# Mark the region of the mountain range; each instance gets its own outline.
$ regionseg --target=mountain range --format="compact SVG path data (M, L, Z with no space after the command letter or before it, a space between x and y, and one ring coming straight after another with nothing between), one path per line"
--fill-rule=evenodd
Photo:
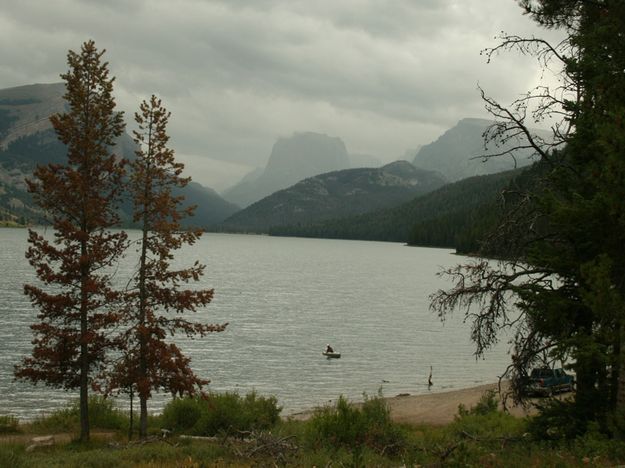
M473 177L445 185L427 194L415 197L411 200L389 208L373 211L368 213L323 221L273 227L269 231L269 235L405 242L412 245L455 248L461 253L470 253L478 251L480 238L493 227L498 220L500 195L514 180L529 169L525 168L493 174Z
M509 181L516 167L524 167L533 163L532 153L528 149L515 150L514 157L475 158L488 152L505 151L520 143L511 141L492 148L484 147L483 134L494 122L482 119L468 118L460 121L431 143L417 149L412 165L406 161L399 161L380 168L354 169L335 171L308 178L264 198L225 220L219 228L229 231L268 232L278 235L289 235L402 241L416 244L441 246L462 245L469 250L476 247L473 240L476 236L472 226L485 224L477 218L490 219L493 212L491 203ZM294 135L287 146L291 154L305 154L309 158L315 158L318 152L303 152L299 146L307 147L300 135ZM264 175L276 170L279 165L269 163ZM548 133L540 130L531 130L545 139L549 139ZM288 154L282 154L281 166L289 164ZM421 180L413 185L405 181L414 180L418 173ZM314 134L318 142L329 137ZM277 143L271 158L280 153ZM388 173L394 173L396 178L389 182ZM445 182L459 182L444 188Z
M58 140L49 120L49 115L66 111L66 104L63 98L65 86L62 82L52 84L35 84L0 90L0 219L28 221L32 223L42 222L44 216L33 203L31 196L27 193L24 179L31 176L37 164L62 163L66 160L67 148ZM185 196L184 206L197 205L195 216L187 220L188 224L204 227L210 226L220 222L240 208L224 200L213 190L193 182L178 193ZM115 151L118 155L130 159L134 159L135 143L128 134L124 133L117 139ZM130 206L125 202L121 215L127 223L130 218Z
M255 171L245 176L239 183L223 192L222 196L227 200L244 208L257 201L277 191L288 187L306 178L332 171L350 168L350 160L344 143L340 138L312 132L296 133L289 137L279 138L274 144L268 161L264 169Z
M527 166L536 160L534 153L531 149L518 149L514 151L514 158L510 155L488 158L484 158L484 154L491 154L503 152L517 146L521 143L514 138L504 143L491 143L485 146L483 134L494 122L489 120L473 118L466 118L459 121L456 125L445 132L436 140L419 148L415 153L413 163L418 168L440 172L451 182L479 175L491 174ZM529 129L535 134L547 141L553 140L550 132L539 129Z
M415 168L412 164L406 161L398 161L379 168L363 168L334 171L304 179L288 188L274 193L240 211L224 221L220 227L229 231L266 232L272 227L313 223L328 219L363 213L395 205L443 186L447 182L440 174Z
M298 133L276 140L266 167L251 173L224 194L228 202L211 189L192 182L182 192L188 204L197 205L196 214L189 224L223 231L268 232L272 234L402 241L422 245L462 245L463 232L468 233L492 214L492 201L515 172L499 172L516 166L523 166L533 162L529 151L517 152L515 161L510 158L474 159L485 152L482 135L492 122L481 119L463 119L436 140L415 150L413 162L398 161L377 168L377 158L363 154L349 154L341 138L311 132ZM36 222L44 218L25 189L24 178L30 176L37 164L60 163L66 159L66 148L58 140L49 122L49 114L66 111L64 83L31 85L0 90L0 218ZM127 158L134 158L135 144L127 133L117 140L116 153ZM127 201L121 210L127 225L130 221L130 208ZM536 131L541 137L548 139L547 132ZM374 166L353 168L354 163ZM496 175L477 177L470 176L491 173ZM233 202L247 207L241 211ZM507 146L498 146L497 151L506 150Z

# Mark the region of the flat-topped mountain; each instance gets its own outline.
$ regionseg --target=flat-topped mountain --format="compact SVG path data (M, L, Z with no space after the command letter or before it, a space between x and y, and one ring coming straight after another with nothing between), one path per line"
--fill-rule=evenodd
M67 149L58 139L48 118L53 114L66 111L66 104L63 98L65 91L64 82L52 84L36 84L0 90L0 219L27 221L36 223L42 221L43 217L27 192L24 179L31 176L37 164L61 163L66 162ZM180 193L186 196L185 205L197 205L195 217L188 220L189 224L206 227L216 224L237 211L238 207L225 201L213 190L192 182ZM135 144L129 134L125 133L116 141L115 152L120 156L130 159L134 158ZM122 217L127 220L130 218L128 202L122 209Z
M485 154L503 152L515 146L518 142L513 141L497 146L493 143L485 149L483 134L486 129L494 123L490 120L471 118L466 118L461 120L452 128L448 130L435 141L420 148L414 157L413 163L416 167L440 172L451 182L478 175L491 174L529 165L536 159L532 159L533 151L526 149L518 150L514 152L515 160L510 156L504 156L496 157L483 161L481 157ZM551 134L544 130L531 129L533 132L547 141L551 141Z
M339 138L311 132L294 133L288 138L279 138L274 145L266 167L262 171L249 174L239 183L223 192L223 198L242 207L247 206L277 191L290 186L305 178L332 171L350 168L350 161L343 141Z
M267 232L271 227L312 223L324 220L368 212L399 204L416 196L433 191L446 183L445 179L438 173L418 169L406 161L396 161L380 168L363 168L334 171L305 179L286 189L278 191L228 218L221 226L226 230L256 232Z

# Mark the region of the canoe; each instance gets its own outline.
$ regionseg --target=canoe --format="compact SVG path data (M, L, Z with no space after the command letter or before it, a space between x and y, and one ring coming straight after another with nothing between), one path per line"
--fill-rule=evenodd
M324 352L326 351L322 352L322 355L326 356L328 358L337 358L337 359L341 357L341 353L337 352Z

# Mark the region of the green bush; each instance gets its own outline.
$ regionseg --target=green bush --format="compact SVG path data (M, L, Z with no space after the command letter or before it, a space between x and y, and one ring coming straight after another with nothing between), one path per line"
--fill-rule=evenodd
M202 415L206 410L206 402L198 398L176 398L168 403L164 409L162 417L162 423L165 428L179 432L191 431L195 426Z
M92 395L89 399L88 405L90 426L94 428L116 430L127 429L129 425L129 420L127 415L123 412L115 408L115 404L112 400L96 395ZM32 424L33 429L40 431L76 431L80 426L80 410L79 401L76 400L63 409L55 411L49 415L35 419Z
M97 396L93 396L89 398L89 416L91 427L95 428L116 430L127 429L129 424L129 418L124 412L117 409L113 400ZM76 402L74 410L78 416L79 413L79 406Z
M538 405L539 410L539 414L531 419L527 429L535 440L548 440L552 441L563 440L572 440L581 436L586 432L587 426L587 421L580 417L575 402L571 401L563 401L556 399L550 399L545 402Z
M499 410L498 405L498 399L494 391L491 390L484 393L477 404L469 409L461 404L458 409L458 414L455 418L454 422L447 428L453 433L455 437L468 435L483 438L501 437L514 438L520 437L526 429L526 422L509 414Z
M16 417L8 415L0 415L0 434L5 434L16 433L20 432L18 419Z
M428 447L442 447L438 450L445 455L444 461L451 466L499 466L495 460L504 455L501 451L503 446L509 451L526 441L524 434L526 427L525 420L514 417L498 409L498 401L495 392L489 391L484 394L476 405L469 409L463 405L459 405L458 413L453 423L441 428L437 440L431 439L421 445L426 451Z
M222 394L213 393L203 396L179 399L175 399L166 406L163 413L162 425L179 433L208 436L225 432L234 433L246 431L269 429L279 421L280 408L275 397L262 397L252 392L243 397L236 393L227 392Z
M47 415L38 417L31 423L31 427L36 431L51 432L55 432L76 431L79 427L79 420L77 415L73 413L71 407L67 407L62 409L54 411Z
M482 395L480 399L476 405L468 409L462 403L458 407L458 414L456 419L469 415L486 415L498 412L499 404L495 390L487 390Z
M350 404L342 395L334 406L328 406L317 409L308 423L305 434L305 438L308 445L313 448L328 447L337 447L357 448L368 447L379 452L389 453L397 453L404 448L405 440L403 433L400 428L391 421L389 408L382 398L366 398L361 407Z

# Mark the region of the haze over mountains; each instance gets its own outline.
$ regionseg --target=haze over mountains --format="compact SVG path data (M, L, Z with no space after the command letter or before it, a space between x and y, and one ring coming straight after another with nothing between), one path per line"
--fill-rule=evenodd
M224 230L258 232L289 233L296 235L346 237L404 240L408 239L405 226L391 235L388 230L377 225L373 218L387 215L376 210L389 208L439 188L446 183L483 175L495 174L531 164L533 153L525 148L514 152L514 157L496 157L485 161L477 156L512 149L515 142L484 147L483 134L494 122L488 120L468 118L463 119L433 142L417 149L413 165L405 161L399 161L377 169L356 169L336 171L308 178L264 198L230 217L221 226ZM309 159L318 157L330 143L337 141L324 135L312 134L297 134L290 138L277 141L266 169L255 180L267 181L276 174L285 174L288 166L293 165L292 174L301 166L313 172ZM472 187L468 192L473 199L480 199L479 184L486 184L492 190L494 180L501 182L501 178L491 179L475 179L463 187ZM436 199L437 203L456 205L474 211L476 206L458 202L462 196L447 201ZM346 152L340 142L340 158L322 160L327 165L344 163ZM446 206L445 211L457 220L464 216ZM260 187L251 181L246 186L250 195ZM276 185L284 185L288 177L274 177ZM406 180L413 180L417 173L420 181L411 186ZM397 176L391 182L386 176L394 170ZM371 228L373 237L369 237L363 226ZM362 223L369 211L373 220ZM534 131L547 140L547 132ZM411 227L411 220L400 220ZM305 165L300 162L301 157L308 161ZM434 214L429 214L428 219L436 218ZM447 235L447 241L453 236Z
M311 132L296 133L289 138L279 138L273 146L270 157L264 170L255 171L245 176L241 182L222 193L223 197L227 200L240 206L245 207L277 191L290 186L308 177L336 170L346 169L350 167L350 161L344 142L339 138Z
M350 154L340 138L312 132L302 132L276 141L266 166L251 173L224 194L225 200L213 190L193 182L183 191L187 204L197 205L196 215L189 224L229 231L266 232L325 236L406 240L407 227L412 221L405 219L398 234L381 234L385 229L376 222L376 217L397 224L395 214L389 218L388 211L438 189L448 183L476 175L497 173L513 168L516 162L509 157L491 159L485 162L475 157L484 154L483 133L492 122L481 119L463 119L433 142L417 149L413 162L399 161L380 167L378 158L364 154ZM38 163L63 163L67 150L58 140L48 120L49 114L65 111L63 83L43 85L39 84L0 90L0 217L21 217L35 222L43 217L25 189L24 178L29 176ZM431 203L459 205L462 195L445 202L443 195L421 199L418 211L403 208L396 213L423 213ZM124 157L133 158L135 146L129 135L125 134L117 141L116 151ZM516 154L517 167L532 163L530 151L521 151ZM475 179L468 186L479 192L481 183L493 187L490 179ZM126 202L122 214L128 224L130 208ZM543 138L547 138L546 132L538 132ZM354 165L370 166L353 169ZM455 210L452 217L459 219ZM428 219L436 217L430 212ZM497 151L508 148L502 145Z
M66 148L58 139L49 121L49 115L67 110L64 99L65 87L64 82L51 84L35 84L0 90L0 214L23 218L32 222L41 222L42 215L33 203L31 196L27 193L24 178L29 177L37 164L62 163L66 160ZM180 192L186 196L185 205L197 205L195 217L188 223L204 227L218 223L236 211L238 207L222 199L214 190L193 182ZM135 143L128 134L124 133L118 140L115 149L118 155L130 159L134 158ZM127 222L130 217L130 208L127 203L122 208L122 216Z
M443 186L447 182L440 174L415 168L412 164L406 161L397 161L379 168L369 168L349 169L330 172L305 179L286 189L278 191L251 205L224 221L221 226L226 230L257 232L267 232L271 227L315 223L323 220L358 214L395 205Z
M491 174L527 166L533 162L534 151L527 149L519 149L514 152L514 159L510 156L495 157L484 160L483 155L503 152L518 145L519 141L510 141L505 144L490 143L485 149L483 134L494 122L489 120L473 118L466 118L461 120L452 128L448 130L435 141L419 148L414 157L413 163L416 167L440 172L451 182L479 175ZM536 129L531 129L533 133L537 134L549 142L552 138L549 132Z

